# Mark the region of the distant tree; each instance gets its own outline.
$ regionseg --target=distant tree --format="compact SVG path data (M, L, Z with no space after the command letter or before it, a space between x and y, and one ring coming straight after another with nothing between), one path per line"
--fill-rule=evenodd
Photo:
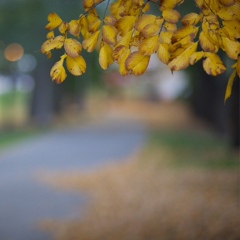
M89 52L99 49L99 63L102 69L106 69L115 62L119 65L119 72L123 75L131 74L136 75L141 75L146 71L152 54L157 53L159 60L168 65L172 72L185 69L203 59L203 68L207 74L215 76L221 74L226 71L226 66L218 55L219 51L225 52L227 56L236 62L232 65L233 71L228 82L225 96L225 100L229 98L231 94L233 83L235 78L240 76L240 60L239 56L240 52L240 2L237 0L195 0L198 12L190 12L182 17L177 8L185 0L117 0L113 1L107 0L84 0L83 4L85 11L79 18L67 22L63 21L57 13L49 13L48 18L49 23L45 27L50 31L47 35L47 39L42 45L41 51L50 58L52 55L52 49L64 49L64 53L61 55L60 60L55 63L50 72L52 79L58 83L63 82L67 76L64 64L66 61L66 66L69 72L76 76L82 75L86 70L86 63L81 54L83 49ZM98 7L106 1L105 11L100 18ZM159 14L153 13L148 13L151 7L155 8L159 8ZM58 27L58 33L55 31ZM106 13L110 10L109 14Z
M0 74L9 75L22 72L17 67L16 63L9 62L4 56L4 52L8 45L12 43L18 43L24 48L24 52L34 56L38 66L32 71L28 73L32 75L35 81L34 87L28 107L29 119L37 125L41 125L50 124L55 117L62 113L63 107L68 98L76 102L80 109L84 102L85 92L93 85L92 79L96 79L100 78L100 67L96 68L98 62L95 56L85 53L84 57L86 61L91 63L85 76L80 78L72 76L71 81L67 81L60 86L51 82L49 74L51 67L59 58L58 54L54 55L50 61L46 61L46 58L40 53L41 44L45 39L46 31L43 27L46 22L42 15L47 16L48 12L56 11L66 19L79 16L79 11L84 11L81 1L77 0L33 0L23 0L21 1L15 0L0 1L0 34L0 61Z

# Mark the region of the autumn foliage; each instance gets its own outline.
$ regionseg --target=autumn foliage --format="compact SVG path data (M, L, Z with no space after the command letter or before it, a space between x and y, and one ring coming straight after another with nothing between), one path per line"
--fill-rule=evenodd
M107 0L83 0L85 12L78 17L80 18L67 22L63 21L57 13L50 13L48 17L49 22L45 27L50 31L47 35L47 40L42 44L41 51L50 58L54 49L64 49L64 53L52 68L50 74L53 80L59 83L63 82L67 77L65 66L72 75L79 76L86 72L86 63L84 59L81 55L83 49L90 53L96 49L99 51L99 63L102 69L106 70L111 64L116 63L119 65L119 72L124 76L130 74L138 76L144 74L148 66L150 59L153 54L157 54L160 61L167 65L171 71L178 71L184 69L200 60L203 60L203 67L207 74L215 76L221 74L226 71L226 67L218 54L221 49L230 58L236 62L232 65L233 71L229 79L226 91L225 100L230 97L234 79L240 76L240 0L195 0L198 12L192 12L182 17L180 12L176 10L180 4L184 4L184 0L117 0L113 1ZM105 1L107 2L106 9L102 15L99 14L98 6ZM150 8L159 9L158 14L151 14Z

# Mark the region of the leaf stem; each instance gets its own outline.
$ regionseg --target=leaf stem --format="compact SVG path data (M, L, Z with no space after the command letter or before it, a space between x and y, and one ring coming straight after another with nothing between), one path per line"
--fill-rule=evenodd
M104 2L106 0L102 0L102 1L94 5L83 13L81 15L80 13L79 19L83 16L85 16L86 15L98 5ZM111 0L108 0L108 5L109 3L109 1Z
M104 21L106 14L106 13L110 3L110 0L108 0L107 3L107 5L104 12L103 19Z

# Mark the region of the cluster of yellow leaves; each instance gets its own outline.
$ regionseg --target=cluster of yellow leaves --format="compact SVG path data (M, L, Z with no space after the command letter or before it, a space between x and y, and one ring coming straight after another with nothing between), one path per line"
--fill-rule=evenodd
M111 3L109 9L109 14L100 18L97 8L97 6L106 0L83 0L83 4L85 9L85 13L80 15L78 19L69 22L65 22L55 13L49 14L46 28L50 31L47 35L47 41L44 42L41 49L43 53L50 57L52 49L59 49L63 48L65 52L52 68L50 74L53 80L60 84L65 80L67 75L64 66L65 58L67 68L71 74L78 76L82 74L86 71L86 63L84 59L81 55L82 49L91 52L98 48L99 52L99 64L104 70L114 63L119 64L119 72L123 75L133 74L137 76L144 74L148 66L150 59L153 54L157 54L160 61L167 65L171 71L178 71L184 69L202 59L203 59L203 68L210 75L216 76L226 71L226 67L218 55L220 49L226 53L228 57L236 61L232 67L234 70L228 82L225 99L227 99L231 94L233 82L235 77L240 75L240 0L195 0L199 13L190 13L182 17L180 13L175 8L184 2L184 0L116 0ZM151 5L159 9L159 16L149 13ZM54 29L58 29L59 35L55 36Z

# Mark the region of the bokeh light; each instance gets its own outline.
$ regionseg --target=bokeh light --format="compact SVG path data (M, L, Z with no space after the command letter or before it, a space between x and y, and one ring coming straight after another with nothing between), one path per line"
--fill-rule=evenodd
M24 49L23 48L20 44L16 43L11 43L13 44L9 44L6 48L4 52L5 58L9 61L13 62L17 61L21 59L24 53Z
M18 61L17 65L19 70L22 72L30 72L34 70L37 64L37 60L36 59L33 55L29 54L24 54L22 58Z

